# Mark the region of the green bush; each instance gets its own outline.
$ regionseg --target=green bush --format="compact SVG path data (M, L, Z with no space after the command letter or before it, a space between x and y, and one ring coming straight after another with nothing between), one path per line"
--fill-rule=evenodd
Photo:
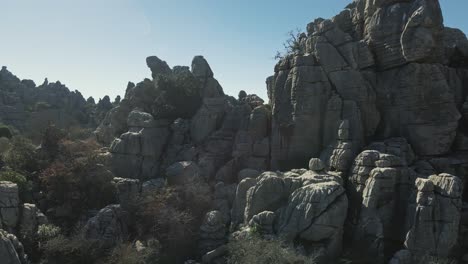
M137 250L137 249L134 243L123 243L118 245L112 250L111 254L106 262L108 264L142 264L157 263L158 251L156 248L149 247L145 247L144 249Z
M28 184L26 177L22 174L8 169L9 170L6 170L0 171L0 181L7 181L12 182L17 184L19 189L20 193L24 192L27 188L27 184Z
M11 139L13 135L11 130L8 126L1 124L0 125L0 138L3 137L10 139Z
M73 264L96 263L103 263L103 261L106 256L106 251L99 241L93 240L88 240L79 235L68 238L64 236L60 235L53 238L44 243L41 248L43 251L43 259L42 263L47 264L57 264L62 263Z
M43 242L48 241L54 238L59 236L61 232L61 229L58 227L54 225L50 224L43 224L45 225L40 225L38 228L37 234L38 240Z
M33 172L37 170L37 161L35 155L35 151L36 147L32 144L30 140L20 136L14 136L10 142L11 146L9 150L5 153L4 158L6 165L15 171L20 171Z
M231 240L228 245L229 254L227 264L233 264L256 263L261 264L314 264L316 263L313 258L306 257L299 254L294 249L284 245L281 241L274 239L269 240L263 239L258 236L253 235L248 237Z

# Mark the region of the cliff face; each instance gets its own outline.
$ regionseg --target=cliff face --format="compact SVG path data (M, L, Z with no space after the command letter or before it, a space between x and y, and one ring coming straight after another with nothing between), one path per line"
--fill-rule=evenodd
M350 123L350 138L357 146L361 147L375 138L406 137L418 155L441 155L450 151L457 134L464 139L459 124L461 108L466 96L464 85L468 79L466 59L468 52L468 43L462 31L444 27L442 15L438 1L355 1L338 15L330 19L318 19L307 25L307 33L300 37L300 51L285 57L275 66L275 75L266 80L273 109L272 148L272 167L277 168L294 160L304 160L308 157L319 155L325 146L333 142L333 136L341 119Z

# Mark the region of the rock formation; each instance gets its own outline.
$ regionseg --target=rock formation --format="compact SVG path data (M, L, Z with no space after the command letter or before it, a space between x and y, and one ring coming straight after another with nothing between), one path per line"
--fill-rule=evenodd
M104 155L113 174L117 204L109 205L91 217L86 217L85 234L87 238L100 240L110 247L134 234L127 217L134 201L153 195L166 188L177 189L188 188L196 180L211 190L209 208L200 213L195 253L205 263L222 263L228 253L229 235L255 234L264 239L279 239L306 257L318 256L318 263L335 263L345 251L348 257L369 263L414 263L427 257L463 259L468 248L468 41L460 30L444 27L439 2L435 0L355 0L332 19L317 19L307 26L307 32L299 35L294 49L279 60L272 76L267 79L268 105L258 96L241 91L237 98L225 95L205 57L195 56L190 66L169 67L166 62L154 55L145 60L152 77L136 84L128 83L124 98L112 102L105 97L94 107L107 110L95 132L98 141L109 147ZM3 68L0 74L0 114L22 102L45 102L82 112L84 99L77 93L71 93L59 83L36 86L28 81L20 81ZM0 221L2 229L12 233L21 230L32 232L45 220L32 204L20 204L17 184L0 181ZM16 262L21 250L5 239L0 239L0 253ZM13 96L13 88L23 91L38 90L25 97ZM0 116L3 120L22 115L13 111ZM54 89L50 97L43 98L40 91Z
M93 100L86 101L78 90L71 91L64 85L58 81L50 84L46 79L43 84L38 86L31 80L21 80L14 75L3 66L0 72L0 122L14 127L22 132L26 132L36 136L34 133L41 131L51 122L62 128L68 128L73 126L88 127L95 128L102 120L102 115L112 108L112 105L105 105L103 101L96 105Z

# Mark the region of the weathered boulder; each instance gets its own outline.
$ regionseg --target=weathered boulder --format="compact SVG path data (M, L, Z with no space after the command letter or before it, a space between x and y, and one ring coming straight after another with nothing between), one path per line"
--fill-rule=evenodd
M111 166L112 170L116 176L124 178L147 179L156 178L159 174L160 161L163 149L169 136L169 123L165 120L155 120L150 114L142 112L138 110L134 110L128 115L127 124L130 130L113 141L110 147L111 157Z
M15 229L18 222L19 218L19 197L18 188L17 184L10 182L2 181L0 184L0 217L1 223L2 228L9 231Z
M22 245L14 235L10 234L5 231L0 229L0 258L2 261L2 263L9 264L26 264L30 262L26 258L28 257L24 254L24 250Z
M273 228L274 222L276 217L274 212L269 211L265 211L253 216L251 220L249 222L249 226L257 228L257 230L263 234L273 234L274 232L274 226Z
M234 228L240 224L244 223L244 216L247 203L247 196L249 189L255 186L258 181L254 178L247 177L247 178L241 180L237 186L235 199L232 207L231 214L231 226Z
M189 182L199 177L200 177L200 169L196 163L188 161L183 161L175 163L166 169L166 177L168 184L173 185L181 185Z
M249 189L246 196L247 200L245 211L244 220L248 222L255 215L264 211L275 211L281 207L288 198L290 191L288 187L285 184L282 176L276 173L272 172L265 172L260 175L256 184L254 187Z
M325 168L325 166L321 159L315 158L311 158L309 162L309 170L319 172L323 171Z
M83 230L84 234L87 239L95 239L101 241L104 245L108 246L112 246L121 241L125 240L127 238L128 228L128 216L126 212L121 209L120 205L109 205L99 211L97 215L88 220Z
M48 224L48 219L40 210L35 204L30 204L26 203L21 206L21 217L19 221L19 228L22 240L25 239L33 239L35 236L40 225Z
M120 205L124 208L128 208L128 206L132 205L132 202L135 202L138 197L139 197L140 193L140 182L138 179L120 178L114 178L113 180L116 187L117 193L117 199Z
M171 70L167 63L164 61L155 56L151 56L146 58L146 62L149 69L150 68L152 75L153 78L157 78L157 76L162 74L165 75L171 74Z
M327 255L333 258L339 255L341 251L344 224L348 203L344 188L340 183L332 181L329 182L325 181L320 183L306 185L296 190L290 196L286 208L282 210L279 223L278 234L288 241L293 241L296 239L302 239L325 249Z
M449 257L457 243L461 216L460 217L462 201L461 199L462 191L462 183L459 177L448 174L431 175L428 179L417 178L416 185L418 190L417 197L417 205L413 224L407 235L405 243L406 247L415 255L422 257L428 254L440 257Z
M206 214L203 223L200 228L200 240L198 244L199 250L202 255L217 248L222 245L226 243L227 239L226 234L227 236L227 231L222 213L218 211L211 211Z

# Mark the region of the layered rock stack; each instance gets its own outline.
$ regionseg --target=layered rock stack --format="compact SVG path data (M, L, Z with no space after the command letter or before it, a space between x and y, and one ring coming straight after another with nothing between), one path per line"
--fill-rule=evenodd
M358 0L349 5L344 11L331 19L318 19L307 26L307 33L299 39L300 49L294 53L284 57L275 67L275 75L267 80L269 95L273 106L272 149L272 166L285 167L294 160L304 160L311 156L317 156L323 147L333 143L330 133L337 130L340 120L349 120L349 139L361 147L372 137L386 137L405 136L419 155L436 155L448 153L457 134L462 102L465 98L463 86L468 75L464 67L468 53L466 36L458 30L444 27L440 7L438 1L380 1Z

